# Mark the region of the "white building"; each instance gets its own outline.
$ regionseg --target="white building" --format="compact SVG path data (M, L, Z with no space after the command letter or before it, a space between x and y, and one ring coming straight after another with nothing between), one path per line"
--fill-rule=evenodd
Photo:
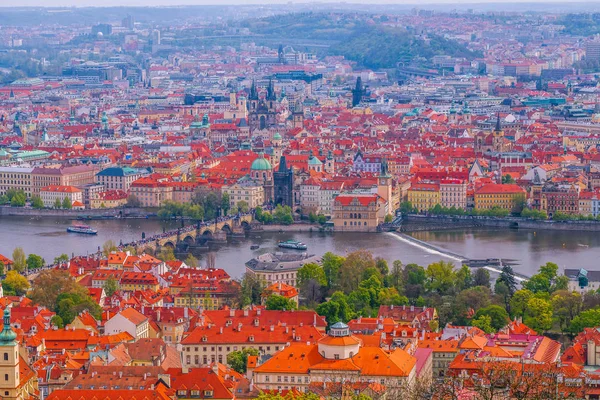
M139 312L132 308L127 308L114 316L105 323L105 335L111 335L123 332L128 332L134 337L136 341L141 338L149 338L149 323L148 318Z

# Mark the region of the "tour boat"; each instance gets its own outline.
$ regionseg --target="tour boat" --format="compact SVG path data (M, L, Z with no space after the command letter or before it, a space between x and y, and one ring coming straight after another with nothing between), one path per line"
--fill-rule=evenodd
M278 245L278 246L282 248L286 248L298 250L307 250L307 245L297 241L292 240L288 240L286 241L280 241Z
M72 225L67 228L67 232L75 233L88 234L93 235L97 234L97 230L94 229L89 226L85 225Z
M252 245L251 244L250 249L253 250L259 249L260 246L258 245Z

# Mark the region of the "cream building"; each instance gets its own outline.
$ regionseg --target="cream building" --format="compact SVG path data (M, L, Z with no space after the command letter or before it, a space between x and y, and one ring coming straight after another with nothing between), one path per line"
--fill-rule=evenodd
M39 194L43 202L45 207L53 207L57 200L61 202L66 198L70 200L72 205L76 202L83 204L83 192L79 189L73 186L56 186L52 185L45 187L41 188Z
M4 195L8 191L12 189L18 191L23 190L28 198L31 198L32 192L32 174L33 168L27 167L0 167L0 195Z
M252 209L263 205L265 201L265 195L263 186L249 176L247 175L238 180L237 182L231 185L222 187L222 194L228 193L230 200L230 206L232 207L237 206L239 202L243 201L247 203L250 209Z

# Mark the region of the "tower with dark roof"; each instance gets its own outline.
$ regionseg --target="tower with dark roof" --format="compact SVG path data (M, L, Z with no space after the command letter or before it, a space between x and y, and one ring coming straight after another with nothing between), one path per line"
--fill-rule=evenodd
M294 203L293 187L294 181L294 176L292 167L288 168L285 156L281 156L280 160L278 170L273 173L274 189L274 196L273 198L274 204L279 204L286 206L293 207Z

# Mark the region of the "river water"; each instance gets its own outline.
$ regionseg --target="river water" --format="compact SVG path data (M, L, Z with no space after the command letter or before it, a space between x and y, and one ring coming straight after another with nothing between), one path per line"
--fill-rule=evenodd
M413 233L414 237L441 248L438 252L413 244L393 233L295 233L257 232L244 239L235 239L226 244L210 247L216 258L216 266L224 269L234 277L239 277L244 271L245 262L260 253L282 251L277 246L277 241L292 239L307 243L309 253L321 255L328 251L340 254L362 249L370 250L375 256L383 257L390 262L400 260L404 263L417 263L425 266L433 262L441 260L457 262L452 256L444 253L443 249L470 258L506 258L518 260L515 270L525 275L532 275L540 265L548 261L556 262L560 267L596 269L600 253L600 235L589 232L571 232L512 230L462 230L458 231L424 232ZM65 230L73 221L49 218L0 217L0 253L10 258L15 247L22 246L25 252L39 254L49 262L60 253L83 255L98 251L98 247L108 240L128 242L141 238L142 232L148 236L176 226L153 220L119 220L91 221L86 223L98 230L98 235L92 236L69 233ZM205 251L196 254L203 266L207 259ZM257 251L249 248L254 244L261 246Z

